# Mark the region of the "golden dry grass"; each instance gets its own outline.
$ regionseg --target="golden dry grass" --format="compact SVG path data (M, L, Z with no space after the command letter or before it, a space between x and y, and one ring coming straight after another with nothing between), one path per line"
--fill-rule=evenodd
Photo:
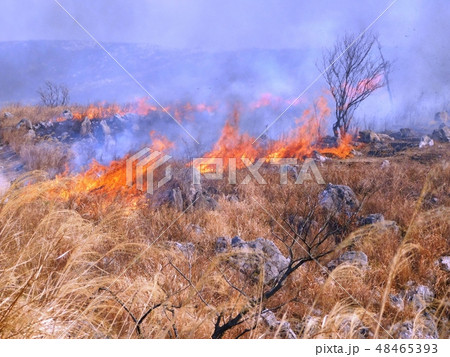
M3 338L56 338L60 337L111 338L210 338L218 312L230 317L246 306L247 300L226 282L222 274L223 266L213 250L216 237L238 235L248 240L261 236L272 239L273 221L254 200L260 202L277 219L286 212L298 212L307 198L313 199L322 188L317 185L258 186L253 184L238 187L241 202L234 203L220 199L221 208L216 211L197 210L183 215L169 207L127 209L126 201L117 201L106 207L98 205L99 196L78 206L49 195L67 182L46 179L45 175L36 173L19 180L3 198L0 214L0 331ZM367 164L331 164L321 168L326 181L347 184L361 196L366 192L373 192L364 206L363 213L380 212L388 219L396 219L402 230L398 235L388 231L361 229L359 240L351 243L355 249L364 251L369 257L370 270L363 271L353 266L340 266L327 277L319 266L310 262L291 276L285 287L270 300L269 307L274 308L279 319L285 319L300 337L350 338L359 337L361 325L367 327L372 337L389 337L390 328L397 322L413 319L420 326L420 315L409 307L400 313L387 303L387 295L402 289L408 281L427 284L436 292L436 298L430 309L439 323L440 338L447 338L444 316L448 311L448 276L434 263L439 256L448 253L450 167L444 164L437 164L432 168L419 164L412 168L406 162L392 163L389 169L381 169L378 162L372 165L369 177ZM259 321L257 327L242 337L248 338L274 337L276 333ZM197 251L190 260L169 242L194 243ZM248 283L242 287L254 297L261 293L261 285ZM134 318L138 319L153 306L157 306L140 325L140 336L136 333ZM251 326L250 321L230 331L224 337L234 337ZM226 275L238 284L242 277L231 269L226 269ZM440 203L431 209L425 201L432 193ZM91 211L90 204L101 208L95 218L85 213ZM197 233L189 229L190 224L198 224L204 231ZM257 314L261 306L254 306L252 313Z
M165 205L156 208L143 204L132 208L123 196L106 200L103 195L76 191L70 199L62 199L57 193L70 185L71 178L51 180L48 174L62 170L68 153L56 143L22 139L25 133L11 132L2 135L27 164L28 168L46 170L27 174L15 182L0 201L0 338L210 338L219 313L226 319L245 309L254 317L227 332L224 337L233 338L251 328L242 338L272 338L281 336L281 330L269 330L259 317L262 304L248 305L249 299L231 286L227 280L240 287L247 295L258 300L264 288L260 283L245 280L242 275L225 264L226 257L213 253L216 237L240 235L246 241L262 237L273 240L284 254L288 253L275 237L284 233L276 224L288 215L305 214L323 187L313 183L277 185L278 175L268 171L265 176L271 184L231 186L224 182L214 183L220 194L218 211L194 210L183 214ZM398 322L413 321L415 330L420 330L426 324L421 313L408 306L401 312L389 304L389 296L405 289L409 281L430 286L436 297L427 309L437 325L440 338L448 338L448 275L435 262L440 256L449 254L450 221L450 172L448 145L422 150L411 150L389 159L392 163L386 168L380 167L383 159L346 161L334 160L319 168L325 181L350 186L364 203L361 214L382 213L386 219L397 221L399 232L368 227L359 228L352 222L339 250L321 260L324 265L348 248L365 252L369 260L369 269L341 265L329 275L315 262L307 263L289 277L285 286L264 306L273 309L280 320L288 321L299 338L361 338L363 325L367 330L367 337L387 338L394 334L393 327ZM17 106L15 115L32 118L60 114L60 108L29 113ZM191 257L184 255L172 242L195 244L195 254ZM237 192L240 202L229 202L224 195ZM320 223L325 218L320 210L314 218ZM202 228L201 232L190 229L192 223ZM431 159L418 160L417 155ZM12 107L3 110L14 112Z

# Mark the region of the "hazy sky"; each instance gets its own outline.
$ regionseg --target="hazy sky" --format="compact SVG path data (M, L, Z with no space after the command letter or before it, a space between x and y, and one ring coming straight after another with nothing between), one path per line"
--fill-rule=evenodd
M403 111L418 104L422 106L432 103L433 107L429 112L450 107L450 0L234 0L58 0L64 8L100 42L125 42L146 43L164 48L193 49L209 51L237 50L250 48L267 49L297 49L305 52L303 72L314 78L318 74L315 63L320 57L322 50L331 47L338 36L345 32L359 33L369 26L390 4L395 3L374 24L370 31L378 33L387 59L393 62L391 79L396 108ZM92 41L54 0L0 0L0 41L53 40L71 40ZM16 64L17 58L13 56L2 56L12 69ZM296 96L308 83L301 82L289 95ZM274 71L274 83L280 78L268 62L266 68ZM378 110L371 112L379 112L379 101L376 97L372 103ZM204 76L214 76L215 71L208 69ZM111 61L111 67L117 66ZM286 63L287 68L292 64Z
M268 48L288 48L304 46L322 47L335 39L340 31L360 31L373 21L393 0L318 0L314 1L290 0L140 0L133 1L116 0L58 0L66 9L101 42L145 42L166 47L211 49ZM83 32L53 0L0 0L0 41L53 39L66 40L85 40L89 38ZM412 41L423 43L423 34L441 28L436 37L447 40L450 15L449 0L398 0L374 26L374 30L380 33L387 45L408 45Z

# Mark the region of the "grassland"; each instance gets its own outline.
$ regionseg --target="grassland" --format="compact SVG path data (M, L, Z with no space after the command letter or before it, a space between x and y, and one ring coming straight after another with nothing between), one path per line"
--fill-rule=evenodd
M33 138L24 140L25 131L4 130L3 141L13 148L31 171L15 181L0 201L0 338L211 338L220 315L222 321L228 321L241 311L247 311L241 323L226 332L224 338L281 338L281 329L270 329L260 318L262 309L271 309L280 321L286 321L299 338L387 338L398 335L396 324L412 321L415 338L425 334L432 320L440 338L448 338L448 274L437 263L438 258L449 254L450 220L450 183L449 143L423 149L409 149L389 158L390 165L382 165L384 158L359 157L352 160L329 160L319 168L325 182L348 185L363 203L359 214L382 213L386 219L397 222L399 231L358 227L355 220L347 224L343 241L319 261L322 266L349 249L366 252L369 263L368 269L346 264L328 273L316 262L308 262L289 276L284 286L267 301L261 298L266 288L260 281L250 281L226 263L226 255L218 255L214 249L217 237L238 235L246 241L261 237L272 240L286 256L287 252L282 242L287 236L286 217L305 215L317 204L319 194L325 187L314 183L279 185L277 173L268 170L263 173L272 184L258 185L253 181L247 185L230 186L226 182L214 183L219 206L218 210L196 209L182 213L169 205L154 207L146 201L131 207L126 195L119 193L113 198L90 192L72 192L69 198L57 194L69 188L74 178L70 176L54 180L46 171L61 171L70 154L60 143L38 142ZM419 311L408 303L401 311L390 304L388 296L406 290L411 284L428 286L434 293L434 299ZM13 113L15 118L25 116L34 121L62 112L60 107L37 112L28 108L2 108ZM173 242L195 244L193 255L183 253ZM311 214L318 223L326 221L326 213L318 208ZM229 193L238 196L238 201L227 200ZM15 124L3 121L4 128ZM326 243L330 247L336 244L334 240Z

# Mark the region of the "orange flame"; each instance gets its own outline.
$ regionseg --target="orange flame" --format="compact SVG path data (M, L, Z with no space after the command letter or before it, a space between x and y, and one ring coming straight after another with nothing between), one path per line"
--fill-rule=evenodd
M152 130L151 132L150 130L150 135L152 143L151 148L153 150L163 152L163 151L167 151L174 148L175 144L169 140L164 136L158 133L154 130Z
M251 145L254 139L246 133L241 134L239 131L239 124L240 116L239 111L235 107L232 117L225 124L222 130L221 135L211 151L204 156L207 158L223 158L225 165L229 158L248 158L252 160L256 159L259 155L258 146ZM201 168L201 172L210 172L214 169L206 164ZM239 160L237 162L237 168L241 168L245 165Z
M212 167L213 158L224 158L224 165L228 165L229 159L236 158L237 169L245 167L240 158L247 158L254 162L257 158L295 158L302 159L311 155L316 151L344 158L351 155L352 145L351 146L352 135L343 136L336 148L322 148L320 142L326 122L331 112L324 97L320 97L315 103L313 107L304 111L301 117L296 120L296 126L279 140L269 140L264 144L258 141L254 142L254 138L248 134L239 132L240 111L235 108L230 119L226 121L218 140L211 151L203 156L211 159L211 164L205 163L200 170L204 173L214 171L216 167ZM126 187L126 157L121 160L114 161L108 166L104 166L95 161L90 166L88 170L83 173L76 175L66 189L59 193L59 197L66 201L78 193L86 193L90 195L101 195L105 198L104 203L112 202L119 196L123 197L132 205L136 205L143 193L134 187ZM150 131L151 150L166 151L175 147L174 143L155 131ZM147 101L139 101L137 107L141 115L156 108L147 105ZM208 111L213 109L207 106L195 106L188 103L182 109L187 112L199 109ZM118 111L118 107L110 107L104 111L96 112L94 108L89 107L91 115L105 115L110 110Z

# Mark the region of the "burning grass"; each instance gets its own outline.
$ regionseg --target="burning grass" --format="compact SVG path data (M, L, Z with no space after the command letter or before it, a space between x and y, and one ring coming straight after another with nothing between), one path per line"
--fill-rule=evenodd
M329 223L329 217L323 209L315 209L322 186L312 183L280 185L278 171L265 164L260 168L268 184L229 185L226 180L203 182L203 189L212 193L218 202L216 211L204 206L190 207L183 214L166 199L176 185L189 193L191 166L185 161L173 162L174 180L161 195L149 196L126 184L126 156L105 165L93 161L88 168L77 173L66 170L73 154L66 143L31 135L26 128L7 128L20 117L28 117L34 123L59 117L63 108L15 107L3 108L16 116L3 122L3 138L18 154L29 170L36 170L15 181L0 203L0 337L89 338L211 338L220 324L244 310L246 318L222 337L266 338L282 337L283 331L267 327L262 318L262 306L273 311L279 320L287 321L296 335L303 338L337 338L388 337L396 333L396 324L412 320L415 331L425 331L432 320L441 338L447 338L448 292L448 274L435 263L439 257L449 254L450 172L447 143L424 150L411 149L390 158L390 166L383 165L380 158L355 157L350 160L338 160L351 156L351 136L346 136L333 148L321 146L322 131L330 111L322 98L297 120L296 126L280 140L262 138L252 145L255 138L239 130L240 111L236 110L226 123L218 141L205 156L211 158L269 158L289 157L301 160L318 152L336 158L320 164L320 171L326 182L348 185L363 202L360 214L379 213L398 224L399 230L357 226L356 221L340 217L332 222L340 231L339 246L335 248L337 240L326 240L320 248L336 250L319 261L325 265L348 249L366 252L370 269L345 265L328 272L313 262L308 262L289 276L284 286L267 301L260 299L266 288L261 282L251 280L225 263L229 256L214 252L215 238L239 236L245 240L263 237L274 242L284 255L288 255L286 230L291 231L290 217L310 217L312 231L318 232L321 225ZM411 285L425 284L433 290L435 297L423 313L408 305L400 311L389 303L390 295L403 291ZM136 108L105 106L97 113L95 107L71 108L75 122L79 113L90 118L115 115L128 110L152 110L145 101ZM154 131L149 131L148 137L154 150L165 152L176 144ZM212 107L185 104L183 115L197 111L213 111ZM242 164L236 174L240 183L248 172ZM254 108L270 105L269 98L263 98ZM194 251L187 249L189 243L194 244ZM296 246L295 254L303 253Z

